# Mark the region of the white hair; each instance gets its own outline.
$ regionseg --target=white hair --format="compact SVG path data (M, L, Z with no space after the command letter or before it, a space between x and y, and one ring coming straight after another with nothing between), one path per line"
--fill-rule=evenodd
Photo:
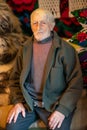
M47 21L51 23L55 23L55 19L53 15L50 11L40 8L37 9L32 12L30 18L32 23L32 19L34 15L35 16L36 15L37 17L37 13L41 13L45 15L47 19Z

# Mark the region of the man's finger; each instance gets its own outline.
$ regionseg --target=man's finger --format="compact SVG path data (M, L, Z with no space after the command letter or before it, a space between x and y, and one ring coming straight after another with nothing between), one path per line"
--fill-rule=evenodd
M7 123L11 123L14 117L14 113L12 114L10 114L12 115L8 117L7 122Z
M19 113L16 113L14 116L14 124L16 121Z
M60 121L57 126L59 129L61 127L62 123L61 121Z
M22 116L25 117L25 110L22 110Z

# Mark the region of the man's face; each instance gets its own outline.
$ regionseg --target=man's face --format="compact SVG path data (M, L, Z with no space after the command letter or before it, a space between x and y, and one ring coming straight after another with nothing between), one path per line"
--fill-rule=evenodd
M31 22L31 26L34 36L38 42L39 41L40 41L50 36L51 28L51 23L49 22L48 21L45 14L40 12L41 13L38 13L34 15L33 16Z

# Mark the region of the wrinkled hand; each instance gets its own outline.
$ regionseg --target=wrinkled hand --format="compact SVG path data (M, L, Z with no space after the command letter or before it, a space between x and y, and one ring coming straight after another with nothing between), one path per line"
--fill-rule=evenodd
M48 119L49 123L49 125L50 129L54 129L53 130L57 127L58 128L60 128L63 121L65 117L66 116L61 113L57 111L54 111Z
M14 106L11 110L8 115L7 122L7 123L11 123L13 119L14 123L15 123L20 112L24 118L25 116L25 109L22 103L18 103L15 105Z

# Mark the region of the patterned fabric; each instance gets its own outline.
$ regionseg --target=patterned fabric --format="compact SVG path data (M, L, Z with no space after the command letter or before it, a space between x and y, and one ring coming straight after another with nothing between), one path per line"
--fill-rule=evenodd
M59 36L63 37L70 38L76 33L82 29L82 27L79 23L75 18L62 18L54 20L56 21L56 24L54 29L58 34Z
M76 18L72 17L71 19L69 16L69 1L67 0L62 0L62 2L60 2L60 11L61 15L60 19L56 19L56 25L54 29L56 30L59 36L64 37L71 38L74 34L82 29L82 27L79 23Z
M86 88L87 88L87 50L85 49L84 49L78 54L79 56L80 62L83 76L83 87Z
M79 22L82 24L83 28L81 31L79 31L71 37L70 42L73 42L71 43L76 44L84 48L78 55L79 55L80 62L83 76L83 87L86 88L87 88L87 48L86 50L87 46L87 8L85 9L83 9L75 10L71 12L78 21Z
M73 15L72 16L71 12L76 10L83 9L87 8L87 0L69 0L69 16L72 17Z
M87 32L79 32L75 34L71 37L70 41L71 43L79 45L83 47L87 47Z
M68 0L62 0L62 2L60 2L60 7L61 17L65 18L69 17L68 12L69 14L69 5Z
M25 10L32 11L34 9L34 5L36 1L37 0L7 0L7 2L12 8L14 10L18 12L23 12Z
M82 24L83 28L81 31L73 35L71 39L70 38L70 42L77 44L83 47L87 47L87 8L85 9L81 9L73 11L72 13L74 16L75 17L76 17L78 21Z
M76 17L79 22L85 24L87 24L87 8L83 9L75 10L71 12L74 16L75 17Z
M40 8L43 8L50 11L51 13L52 11L52 15L53 14L55 18L60 18L60 0L38 0L38 4Z

